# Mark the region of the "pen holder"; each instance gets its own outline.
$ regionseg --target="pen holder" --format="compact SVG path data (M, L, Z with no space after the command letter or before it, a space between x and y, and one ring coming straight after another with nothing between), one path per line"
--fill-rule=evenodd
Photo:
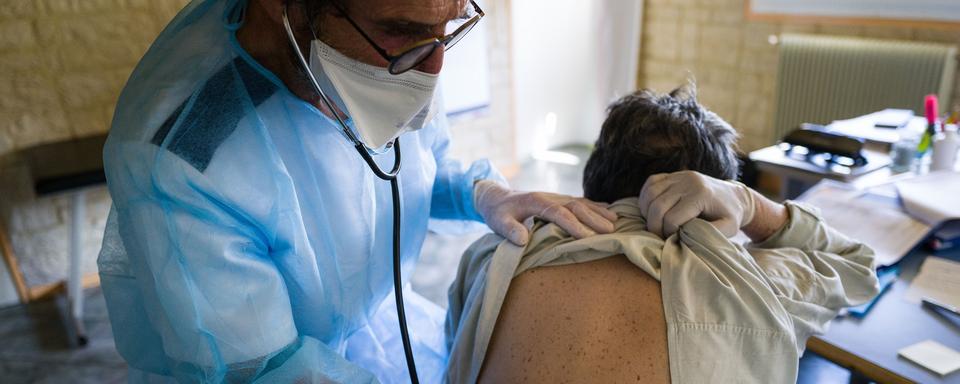
M944 170L954 170L956 163L957 153L960 148L960 136L957 131L957 125L944 125L944 130L935 136L933 142L933 152L931 166L931 171Z
M916 157L918 141L913 139L902 139L892 144L890 156L891 156L892 162L890 167L893 172L899 173L911 170L916 160Z

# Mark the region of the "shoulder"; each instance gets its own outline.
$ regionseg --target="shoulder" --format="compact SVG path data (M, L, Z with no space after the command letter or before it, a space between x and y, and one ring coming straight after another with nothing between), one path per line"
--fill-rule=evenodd
M217 152L228 138L235 134L242 120L250 116L257 107L277 91L277 87L259 73L242 59L235 59L214 74L198 89L179 105L160 125L149 140L151 144L162 148L180 158L201 173L207 169Z
M269 188L276 178L275 171L270 164L271 149L263 143L267 140L256 127L259 122L257 108L278 91L277 87L243 60L234 59L217 71L186 97L167 115L154 119L144 116L142 122L131 121L115 122L114 128L124 129L116 124L139 125L143 133L135 135L111 135L104 150L105 168L112 195L119 201L144 197L170 199L185 203L198 197L221 200L233 200L235 194L253 191L266 195L272 194L275 187Z

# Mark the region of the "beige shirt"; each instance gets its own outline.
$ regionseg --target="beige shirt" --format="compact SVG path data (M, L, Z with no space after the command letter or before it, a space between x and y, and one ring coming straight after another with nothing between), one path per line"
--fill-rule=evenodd
M743 246L732 242L706 221L696 219L682 226L678 233L664 240L647 231L635 198L620 200L610 207L619 215L614 233L576 240L554 224L535 220L529 245L520 248L493 234L480 239L465 252L449 295L450 303L446 331L450 354L446 379L452 383L471 383L477 380L503 301L513 277L536 267L587 262L619 254L625 255L634 265L660 281L667 332L670 373L672 383L741 382L756 383L795 383L798 365L808 336L823 332L840 308L864 303L878 293L873 250L829 228L811 209L788 201L790 219L782 229L762 243Z

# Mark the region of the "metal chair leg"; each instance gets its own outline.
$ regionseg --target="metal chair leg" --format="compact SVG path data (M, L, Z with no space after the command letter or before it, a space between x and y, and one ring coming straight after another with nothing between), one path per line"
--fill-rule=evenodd
M70 255L67 286L69 327L73 327L75 337L78 346L83 346L87 344L88 340L83 322L83 302L82 279L82 234L85 215L85 200L86 192L82 189L72 194L72 212L70 234Z

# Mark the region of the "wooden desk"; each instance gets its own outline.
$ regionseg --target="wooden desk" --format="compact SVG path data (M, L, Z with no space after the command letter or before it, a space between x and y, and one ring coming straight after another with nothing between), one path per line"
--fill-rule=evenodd
M827 333L810 339L807 344L808 349L854 372L854 376L882 383L960 383L960 372L942 377L898 356L896 351L929 338L960 351L960 317L942 313L905 300L905 293L923 261L930 253L921 245L912 251L898 263L901 273L897 281L887 290L864 318L842 317L833 321ZM770 146L750 153L750 159L755 162L758 170L779 176L782 182L780 194L783 199L796 197L811 186L824 179L840 181L861 189L915 176L913 172L894 173L887 166L856 174L831 173L820 166L786 156L780 147ZM865 156L876 159L887 156L885 148L874 146L864 150ZM960 261L960 249L935 255Z
M953 349L960 350L960 317L928 308L905 300L905 293L923 261L931 253L920 246L899 262L901 273L899 278L880 298L864 318L842 317L834 320L826 334L811 338L807 344L808 349L862 376L879 383L960 383L960 371L944 377L940 376L898 356L897 350L925 340L932 339ZM942 252L935 255L960 262L960 248L947 252Z

